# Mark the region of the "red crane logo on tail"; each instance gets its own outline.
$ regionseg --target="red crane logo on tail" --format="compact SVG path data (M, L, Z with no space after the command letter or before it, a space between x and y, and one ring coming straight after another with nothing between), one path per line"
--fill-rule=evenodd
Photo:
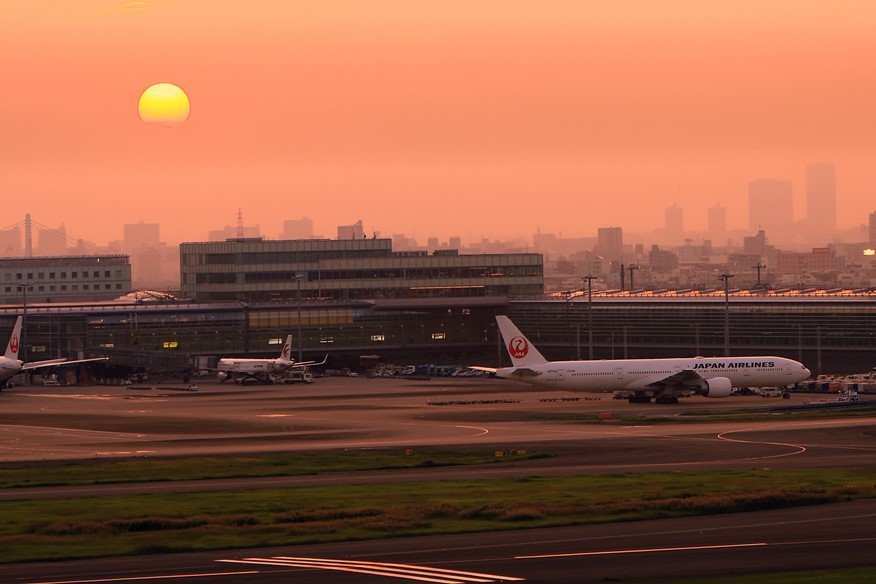
M19 349L19 341L17 336L16 335L12 335L10 339L9 346L10 350L11 348L12 353L17 353Z
M287 343L283 345L282 353L282 357L287 360L290 358L289 353L290 347L288 343Z
M529 346L527 340L523 337L518 336L511 339L508 345L509 352L512 358L517 359L522 359L528 354Z

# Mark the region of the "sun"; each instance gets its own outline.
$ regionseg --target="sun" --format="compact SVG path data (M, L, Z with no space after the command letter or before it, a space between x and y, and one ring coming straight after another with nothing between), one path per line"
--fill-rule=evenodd
M180 87L170 83L158 83L149 87L141 94L138 104L138 110L141 120L145 123L174 128L181 126L188 118L190 111L190 104L188 96Z

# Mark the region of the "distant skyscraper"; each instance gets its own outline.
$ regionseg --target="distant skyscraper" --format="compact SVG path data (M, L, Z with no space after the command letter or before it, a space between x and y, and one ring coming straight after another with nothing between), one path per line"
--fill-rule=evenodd
M67 254L67 234L65 226L63 224L56 229L39 228L37 232L38 236L37 241L37 250L36 255L43 256L62 256Z
M20 227L16 225L6 229L0 229L0 257L17 257L22 255L22 235Z
M771 240L787 240L792 236L793 228L793 192L791 182L786 180L766 179L762 179L749 182L749 229L754 232L763 229Z
M683 217L683 209L676 204L673 204L673 206L665 209L664 221L664 227L670 237L677 239L681 238L684 232Z
M621 262L623 257L623 236L621 227L607 227L603 228L598 228L597 237L597 251L601 256L610 261Z
M337 231L339 240L346 239L362 239L365 237L363 223L361 219L354 224L347 226L338 226Z
M811 228L816 228L823 233L834 234L837 228L837 212L835 166L830 163L813 163L806 166L807 188L807 220Z
M708 232L711 237L719 241L725 237L727 228L726 221L726 209L718 204L708 209Z
M157 249L160 245L160 228L159 224L150 224L140 221L140 223L123 225L124 243L125 250L130 253L138 250L151 249Z
M871 212L869 218L869 244L871 248L876 248L876 212Z
M281 238L285 240L292 240L309 239L313 238L313 221L306 217L301 219L291 220L285 220L283 232Z

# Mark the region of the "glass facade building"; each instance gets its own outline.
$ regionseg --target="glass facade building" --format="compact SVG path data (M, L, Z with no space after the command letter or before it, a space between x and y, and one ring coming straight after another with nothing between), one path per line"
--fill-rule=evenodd
M307 240L265 241L258 239L236 239L223 242L182 243L180 249L182 295L200 301L280 301L300 298L318 300L348 300L382 298L473 297L541 294L544 286L542 255L533 253L460 255L452 250L427 255L423 252L393 252L390 239Z

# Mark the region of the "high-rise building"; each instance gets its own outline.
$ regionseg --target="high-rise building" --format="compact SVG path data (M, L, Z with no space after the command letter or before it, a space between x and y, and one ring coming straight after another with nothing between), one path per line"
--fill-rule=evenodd
M337 240L357 239L362 239L365 237L363 224L362 220L358 220L355 224L346 226L338 226L337 231L338 235Z
M38 229L37 246L36 255L41 256L64 256L67 252L67 233L64 224L55 229L45 228Z
M680 240L682 238L684 229L683 220L683 209L676 204L673 204L673 206L665 209L664 223L664 227L669 237Z
M130 252L134 251L159 247L160 243L160 228L159 224L150 224L140 221L140 223L123 225L124 240L123 244L126 251Z
M19 257L22 253L22 235L20 227L16 225L6 229L0 229L0 257Z
M708 209L708 231L711 237L719 242L723 240L726 235L727 228L726 219L726 209L718 204Z
M596 251L604 258L611 262L621 262L623 258L623 236L621 227L606 227L604 228L598 228L597 235L597 247Z
M749 182L749 229L755 232L762 229L771 240L786 241L793 235L793 191L791 182L786 180L766 179L761 179Z
M292 220L285 220L281 239L286 240L290 240L313 239L313 221L305 216L304 218Z
M876 212L871 212L869 218L869 244L872 248L876 248Z
M807 222L811 228L815 228L823 233L832 234L836 232L837 226L837 209L835 167L830 163L813 163L806 166L807 192Z

